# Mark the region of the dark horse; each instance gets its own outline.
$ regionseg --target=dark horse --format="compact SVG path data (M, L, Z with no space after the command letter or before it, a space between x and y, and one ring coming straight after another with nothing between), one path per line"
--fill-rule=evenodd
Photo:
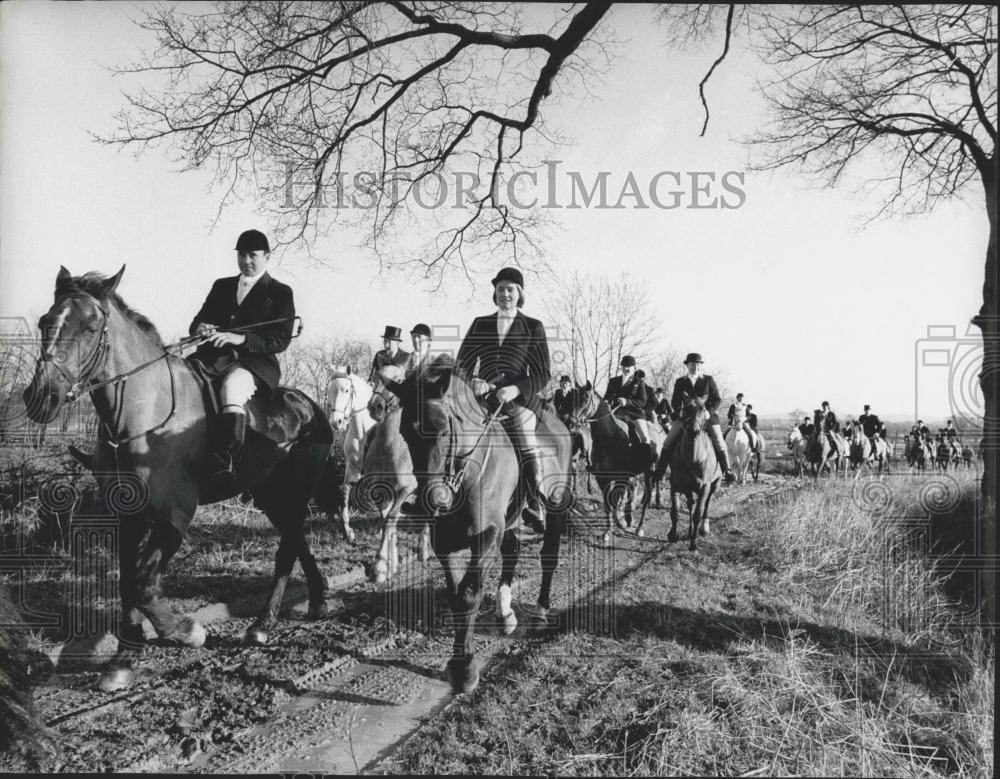
M811 467L814 478L818 478L824 469L832 463L832 474L835 478L841 470L845 477L849 452L846 440L840 433L835 431L831 433L836 446L832 448L826 434L823 430L823 416L821 412L814 414L813 432L807 443L806 450L806 461Z
M671 503L671 528L667 539L672 542L678 540L677 528L680 506L679 500L681 495L685 496L690 516L689 535L689 549L693 551L697 548L696 540L698 535L707 536L710 531L708 511L711 497L719 486L721 471L713 447L703 426L710 416L705 408L706 395L697 397L685 396L681 419L674 423L684 425L680 440L674 446L669 464L662 452L656 467L655 479L662 479L668 465L670 469Z
M167 352L151 321L129 308L115 292L125 268L109 279L95 272L75 278L63 267L57 277L53 305L39 322L43 346L31 384L23 393L30 419L46 424L56 417L64 401L89 392L100 419L96 452L90 465L108 504L119 509L118 550L122 615L118 652L99 684L104 691L125 688L132 679L132 666L143 644L142 618L145 614L161 638L197 647L205 642L205 631L194 619L177 615L160 598L160 580L185 535L199 505L229 498L247 490L281 534L270 598L245 637L249 643L264 643L279 610L286 584L297 558L301 563L308 587L310 616L324 613L326 582L309 550L304 531L307 504L323 474L333 438L331 426L321 408L299 391L279 387L268 400L257 394L248 405L248 430L235 490L222 494L210 488L205 477L209 447L208 419L202 386L188 362ZM110 495L124 486L133 493L125 500Z
M450 355L442 355L401 382L394 382L383 373L383 384L401 400L401 433L409 448L415 474L427 476L427 503L438 512L432 527L432 546L444 569L447 591L455 627L454 653L448 664L448 678L455 691L470 692L479 684L479 665L474 652L474 625L481 605L483 567L498 547L503 561L496 605L508 636L518 624L511 605L511 589L521 546L515 524L526 504L516 452L499 422L488 417L466 381L454 373ZM552 579L557 563L563 525L573 500L570 488L570 435L552 411L543 411L536 434L545 455L545 531L541 552L542 580L536 609L539 620L547 624Z
M640 517L635 529L637 537L643 537L645 515L650 503L654 483L653 474L655 463L651 462L649 446L631 443L627 424L615 417L608 404L593 390L589 380L585 385L574 388L572 398L572 417L589 423L590 437L592 441L591 469L603 496L607 521L607 526L603 538L605 544L611 542L615 521L623 530L632 526L632 505L636 478L641 475L644 480L644 490L640 510Z

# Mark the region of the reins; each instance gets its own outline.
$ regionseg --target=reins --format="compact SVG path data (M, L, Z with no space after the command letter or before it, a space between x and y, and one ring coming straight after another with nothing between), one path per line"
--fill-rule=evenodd
M454 463L456 458L457 438L454 425L449 415L449 449L446 459L446 475L444 479L445 484L453 493L457 493L464 477L472 455L475 451L500 414L503 406L502 403L486 420L475 442L469 451L469 455L465 458L459 470L454 471ZM487 447L479 468L479 474L476 479L477 482L481 478L493 447Z
M66 373L51 356L48 350L43 351L39 358L40 363L51 361L70 386L65 396L67 402L75 402L85 393L91 393L108 385L124 385L128 378L165 359L170 382L171 400L170 411L161 423L139 434L122 439L118 439L107 420L102 420L109 435L108 445L116 449L121 445L144 437L165 427L176 413L176 383L171 364L167 358L174 355L170 350L183 348L197 342L199 346L210 338L212 334L199 334L186 336L173 343L162 346L163 353L155 358L109 378L91 382L91 376L106 363L111 346L111 339L108 330L109 312L102 301L97 301L104 320L98 343L77 380L72 382ZM262 321L238 327L228 328L223 332L241 332L265 325L298 320L297 332L291 337L298 337L302 331L302 319L297 316ZM123 403L119 403L118 414L120 420Z

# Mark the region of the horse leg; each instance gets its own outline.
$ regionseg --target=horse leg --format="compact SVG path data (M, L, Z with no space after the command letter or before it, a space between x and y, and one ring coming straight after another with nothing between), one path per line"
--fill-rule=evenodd
M668 541L674 542L678 541L677 526L679 518L680 502L680 496L678 491L671 484L671 506L670 510L671 526L668 536Z
M690 513L690 529L689 550L694 552L697 548L696 541L700 527L700 523L709 486L706 484L697 492L696 497L689 509Z
M308 597L308 606L307 619L318 619L326 614L328 610L325 599L327 590L327 583L325 577L320 571L309 546L304 530L301 535L298 556L307 585Z
M644 527L646 512L650 505L651 501L651 494L653 487L653 475L651 471L647 470L644 474L644 492L641 504L639 521L635 531L638 538L643 538L645 534Z
M349 543L354 544L356 540L356 536L355 532L350 525L350 514L349 509L350 499L350 495L353 485L345 482L338 487L337 506L339 513L339 527L343 536Z
M455 630L453 655L447 666L447 675L453 690L457 692L470 693L479 685L479 665L474 654L474 626L481 602L482 592L482 571L484 560L496 543L497 530L496 526L489 526L469 541L470 556L468 565L460 581L456 582L458 570L462 563L458 558L458 549L441 553L443 532L436 533L436 549L444 567L449 585L449 598Z
M627 483L625 488L623 500L623 512L624 524L619 521L619 526L623 529L631 529L633 525L633 509L635 486L635 482L634 478L630 478Z
M120 587L123 615L118 651L99 681L99 688L104 691L122 690L132 682L134 662L143 648L142 615L148 617L159 636L192 647L203 646L206 637L204 628L189 618L179 619L159 597L161 578L170 559L180 546L182 533L164 519L152 518L137 524L126 520L121 523L122 537L119 555L120 565Z
M704 536L708 536L711 531L710 525L709 508L712 498L718 487L718 481L711 483L707 493L701 515L700 535Z
M398 514L391 510L387 512L382 512L383 525L381 541L372 570L372 574L375 582L381 584L387 581L391 572L391 556L394 538L397 531Z
M269 518L279 531L280 539L275 558L275 566L270 595L263 610L254 622L248 627L244 637L244 645L265 645L268 640L267 630L274 624L281 606L288 579L291 574L300 549L303 535L303 522L301 516L296 522L289 517L269 514Z
M552 512L547 514L546 529L540 553L542 575L536 611L531 628L537 631L544 630L548 625L548 616L551 605L550 599L552 583L555 571L558 565L560 547L564 521L564 514L560 512Z
M518 533L513 530L506 530L502 538L500 550L502 559L502 567L497 596L497 615L503 622L503 630L505 635L511 635L517 627L517 619L512 607L512 586L520 551L520 539Z
M612 480L603 485L599 484L603 497L605 507L607 528L603 536L603 541L605 545L610 544L612 540L614 531L614 520L615 508L614 504L615 494L615 482Z

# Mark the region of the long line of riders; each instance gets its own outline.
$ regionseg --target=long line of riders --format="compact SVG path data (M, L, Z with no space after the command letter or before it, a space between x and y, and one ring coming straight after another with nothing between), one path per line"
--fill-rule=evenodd
M641 479L645 485L636 534L640 537L653 488L669 471L671 540L676 540L681 496L688 502L690 549L709 532L709 502L721 483L741 479L747 462L759 462L765 443L742 395L730 408L725 436L718 412L722 398L699 353L689 353L668 403L649 388L629 355L603 394L566 380L552 404L542 400L552 374L544 324L522 312L526 301L524 277L517 268L502 268L492 280L492 313L474 318L455 356L434 353L426 324L412 329L413 355L399 356L400 330L386 330L386 349L376 356L368 384L347 366L338 366L330 387L331 414L300 390L281 386L278 356L294 338L295 311L292 290L269 276L270 248L265 234L249 229L236 240L238 275L217 279L181 342L165 345L152 322L128 306L117 293L125 268L112 277L93 272L78 276L59 268L52 306L39 322L42 351L24 398L29 418L47 424L66 404L89 394L100 419L94 453L76 455L92 470L103 493L130 482L139 498L120 514L118 548L122 613L117 654L99 681L103 690L119 690L131 684L147 618L160 637L200 648L207 633L194 619L177 613L159 597L162 578L200 506L246 493L280 533L270 596L243 639L252 646L267 643L295 563L302 565L309 594L309 618L324 619L326 581L310 551L305 526L311 500L349 529L347 507L352 489L358 489L384 519L381 575L392 575L397 518L420 530L443 567L456 637L446 673L455 691L470 692L480 681L473 629L482 600L484 565L499 551L502 563L496 610L508 634L517 626L512 594L522 532L540 533L542 580L530 624L543 629L549 625L550 593L565 524L575 503L573 458L584 458L600 489L607 519L604 542L610 542L615 527L631 528L633 495ZM804 454L817 468L845 465L855 444L863 461L884 456L886 442L856 423L850 447L838 430L823 430L830 409L817 410ZM332 452L335 427L346 428L347 473L338 473Z

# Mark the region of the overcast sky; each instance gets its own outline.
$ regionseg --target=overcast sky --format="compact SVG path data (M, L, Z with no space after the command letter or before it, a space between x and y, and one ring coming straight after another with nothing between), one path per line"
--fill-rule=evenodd
M746 173L744 206L735 210L585 209L555 211L559 227L545 241L557 270L629 271L647 284L661 319L663 345L704 353L707 371L723 369L763 415L778 415L828 399L841 414L858 414L866 401L888 415L914 414L915 382L920 382L920 414L926 417L948 414L948 369L915 366L915 352L929 325L951 326L963 337L980 302L987 224L981 193L942 207L931 216L859 226L873 207L848 189L823 191L792 172L770 176ZM119 291L127 302L149 316L168 339L184 333L215 277L236 273L233 245L238 233L251 226L269 230L249 202L225 211L216 229L210 230L219 200L202 174L178 174L166 150L152 150L140 159L92 141L87 131L111 133L123 86L105 67L134 60L151 40L129 20L141 13L130 4L13 2L0 5L0 96L0 305L4 316L37 317L51 305L53 281L61 263L75 274L129 266ZM753 88L758 66L745 55L725 61L707 87L713 114L706 138L697 137L703 119L696 84L718 52L709 50L682 55L668 50L647 6L615 7L609 18L619 39L616 64L586 99L542 104L548 123L576 140L558 153L564 169L580 171L588 181L598 170L610 171L609 188L616 195L630 170L643 187L660 171L744 171L746 151L734 140L760 123L763 107ZM489 274L470 285L463 276L431 296L404 278L377 278L377 265L350 238L334 234L314 249L333 269L318 268L291 254L272 275L291 285L309 337L348 331L369 336L375 346L387 322L408 329L417 321L466 329L473 316L491 311ZM528 278L529 314L542 315L544 308ZM975 394L966 374L960 392Z

